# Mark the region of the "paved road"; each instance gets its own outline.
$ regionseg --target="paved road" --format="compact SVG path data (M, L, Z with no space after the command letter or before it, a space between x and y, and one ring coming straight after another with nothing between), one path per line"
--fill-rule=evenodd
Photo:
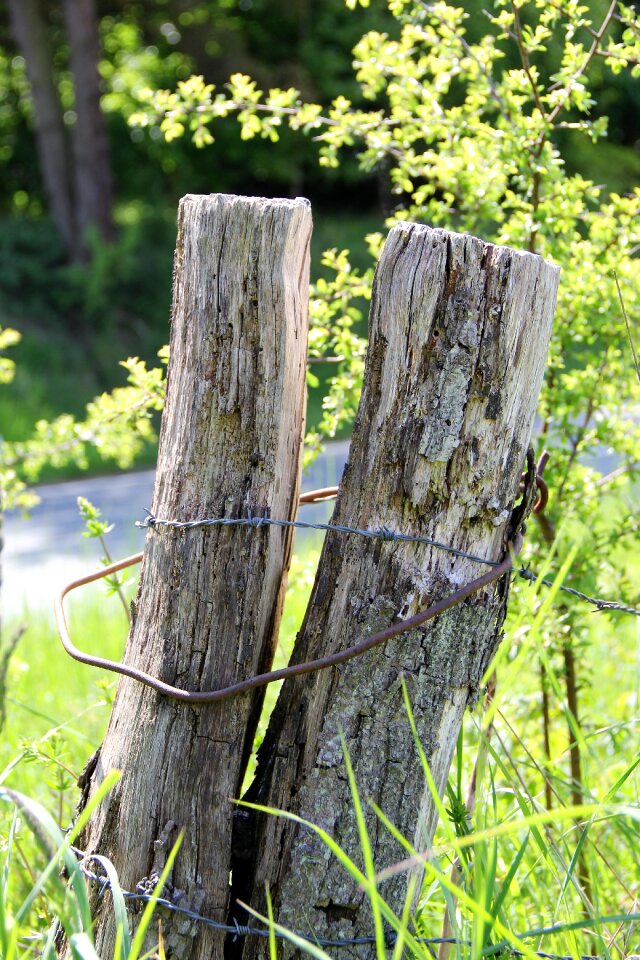
M101 550L98 542L81 536L84 528L77 509L77 496L85 496L100 508L115 529L107 536L111 557L118 559L140 551L144 541L144 531L135 527L135 521L142 518L152 499L153 470L44 486L37 489L42 501L28 520L11 513L5 518L2 599L4 616L23 616L28 609L51 609L55 595L63 584L98 566ZM338 484L348 455L348 442L328 444L326 453L313 466L303 480L303 490ZM314 522L325 522L332 512L330 503L304 507L304 519ZM602 450L589 464L604 473L617 466L618 458ZM322 535L312 531L296 531L297 543L321 542ZM101 587L88 587L85 591L99 591Z
M54 596L62 584L97 567L101 553L100 542L82 537L84 527L77 508L77 496L85 496L101 509L104 517L115 526L107 539L112 558L119 559L142 550L145 531L135 527L135 520L144 518L144 508L151 504L154 474L152 470L43 486L37 490L42 500L28 519L12 512L5 517L2 596L4 617L21 616L30 609L51 609ZM327 450L303 479L303 490L309 490L338 483L348 455L348 442L329 444ZM330 516L331 506L326 503L304 507L304 520L323 522ZM297 531L298 542L310 537L322 537L314 532Z

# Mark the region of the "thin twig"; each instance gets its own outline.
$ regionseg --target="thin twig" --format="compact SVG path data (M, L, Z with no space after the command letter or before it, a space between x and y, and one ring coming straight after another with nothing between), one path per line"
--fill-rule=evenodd
M511 0L511 7L514 18L514 23L515 39L518 49L523 67L531 88L535 103L542 117L546 120L546 112L540 97L537 84L533 75L527 49L522 34L518 8L514 0Z
M493 98L498 104L507 120L511 120L511 113L507 105L497 89L494 79L492 75L481 60L475 53L473 49L466 39L459 33L456 38L465 52L476 64L486 80ZM435 19L442 25L448 25L446 21L438 12L436 7L428 3L424 0L420 0L420 5L429 15Z
M518 734L502 711L498 710L498 714L503 722L509 730L518 744L523 750L528 758L532 766L543 778L561 807L566 806L560 794L553 784L553 777L548 775L540 766L522 738ZM616 879L621 887L630 898L633 899L633 894L630 888L605 856L601 849L591 837L590 834L587 834L587 843L591 846L607 868Z
M626 473L631 472L635 469L640 468L640 461L635 461L629 464L624 464L603 476L594 485L599 488L604 486Z
M596 395L602 377L607 365L610 344L607 344L603 358L598 368L587 403L583 422L577 433L571 440L571 450L562 479L559 486L556 499L558 503L561 501L564 490L570 476L571 470L580 451L580 448L595 412L596 406Z
M493 713L484 729L480 731L480 737L476 756L470 780L465 805L467 818L471 819L474 813L477 799L478 776L488 754L489 744L494 728ZM457 897L453 894L453 902L447 905L444 918L441 936L442 940L438 953L438 960L449 960L453 930L452 925L452 915L456 912ZM484 705L485 716L489 711L496 694L497 676L494 670L488 682ZM460 876L460 854L453 861L450 873L451 883L455 886L459 886Z
M112 583L119 598L129 625L131 625L132 619L130 608L123 591L123 583L120 579L117 574L113 575ZM105 539L103 534L99 534L99 539L104 552L105 566L112 566L113 560L107 547Z
M550 702L546 666L541 659L540 666L540 677L542 700L543 742L545 757L548 765L551 765L550 724ZM547 810L552 810L552 786L548 776L543 775L544 788L545 794L545 805Z
M600 27L593 36L592 44L582 64L571 78L567 87L567 95L552 110L548 118L550 123L553 123L557 117L567 105L571 89L575 83L586 71L598 51L601 42L615 14L618 2L618 0L613 0L604 18Z

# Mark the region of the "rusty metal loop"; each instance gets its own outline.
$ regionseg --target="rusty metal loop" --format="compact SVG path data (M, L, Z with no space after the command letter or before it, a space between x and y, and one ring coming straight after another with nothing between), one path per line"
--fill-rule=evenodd
M543 477L543 473L550 456L548 451L544 450L538 461L536 468L535 482L538 493L536 500L533 507L533 512L540 515L545 509L549 500L549 489L547 484ZM524 477L520 484L520 491L524 492L525 482Z
M64 598L73 590L138 563L142 560L143 554L139 553L76 580L64 587L55 603L55 620L63 647L71 657L87 665L121 674L142 683L171 698L188 703L209 703L218 702L280 680L325 669L347 661L395 637L418 627L460 603L479 590L497 581L512 569L514 558L521 548L522 538L518 533L515 544L509 544L505 557L488 572L466 584L450 595L436 602L423 611L370 636L347 648L314 660L264 673L221 689L209 691L189 691L175 687L131 666L82 652L73 644L69 632L64 609ZM326 489L306 494L305 503L312 502L312 494L326 494Z
M548 486L542 476L538 474L535 479L538 495L535 503L533 507L533 512L539 514L543 512L548 503L549 497L549 491Z
M299 498L299 504L303 505L327 501L336 497L339 489L338 486L332 486L330 487L322 488L301 494Z
M543 475L546 466L550 458L550 454L548 450L544 449L538 461L536 468L536 485L539 491L539 495L533 508L533 512L537 514L541 514L547 506L549 498L549 490Z

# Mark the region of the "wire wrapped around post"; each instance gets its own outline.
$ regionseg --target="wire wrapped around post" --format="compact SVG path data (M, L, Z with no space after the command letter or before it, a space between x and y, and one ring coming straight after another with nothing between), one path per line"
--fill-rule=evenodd
M144 684L171 698L193 704L218 702L262 686L291 677L329 668L360 655L394 637L414 629L464 601L475 592L497 581L511 571L514 559L521 547L522 539L519 535L514 544L509 544L504 559L496 564L477 558L480 562L491 563L492 569L415 615L374 634L347 648L324 657L261 674L221 689L209 691L189 691L175 687L140 670L115 661L85 653L77 648L71 639L64 610L64 598L74 590L141 562L143 554L139 553L76 580L64 587L55 603L55 619L63 647L71 657L87 665L117 673ZM304 504L313 503L333 495L333 487L301 495L300 502ZM378 531L381 539L393 540L388 531ZM270 522L266 518L264 526Z

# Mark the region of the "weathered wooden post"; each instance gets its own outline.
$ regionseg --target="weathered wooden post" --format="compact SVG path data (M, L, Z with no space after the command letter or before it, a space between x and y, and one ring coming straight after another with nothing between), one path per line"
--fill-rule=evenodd
M390 231L374 282L365 381L349 459L332 522L359 528L381 528L428 537L464 552L495 561L503 557L544 371L559 271L537 256L486 244L476 238L404 223ZM299 814L326 829L357 863L361 857L340 739L342 730L362 795L372 799L419 849L428 848L437 821L434 806L426 790L403 704L401 677L407 684L418 729L438 786L443 790L465 708L477 697L480 682L500 640L507 585L503 582L479 593L427 625L336 668L286 681L259 754L258 772L246 799ZM332 532L327 535L311 600L292 660L298 662L331 653L420 610L485 571L471 560L422 544L362 539ZM283 819L249 813L237 838L233 877L235 895L264 910L264 884L270 885L280 923L310 936L355 938L374 932L366 899L316 836ZM389 865L405 855L369 809L368 826L378 869ZM254 937L229 945L229 956L262 956L268 948ZM400 911L406 887L403 877L383 884L381 893ZM350 948L351 955L371 956L371 945Z
M297 510L301 446L304 428L309 258L311 211L305 200L266 200L214 195L185 197L180 204L167 399L163 416L153 512L162 517L245 516L269 508L277 517L292 518ZM262 701L261 690L218 704L188 704L169 699L127 678L120 682L110 724L89 788L93 789L110 768L122 769L122 779L88 826L86 848L112 857L124 887L131 889L157 872L180 828L186 831L167 895L183 891L181 902L224 922L228 913L232 798L238 796ZM234 526L194 531L155 529L147 536L141 579L125 661L188 691L216 689L268 669L276 640L291 545L291 531L270 526L253 531ZM208 960L223 956L221 935L172 915L164 917L165 945L169 956ZM114 932L109 910L98 906L96 944L100 956L111 956Z

